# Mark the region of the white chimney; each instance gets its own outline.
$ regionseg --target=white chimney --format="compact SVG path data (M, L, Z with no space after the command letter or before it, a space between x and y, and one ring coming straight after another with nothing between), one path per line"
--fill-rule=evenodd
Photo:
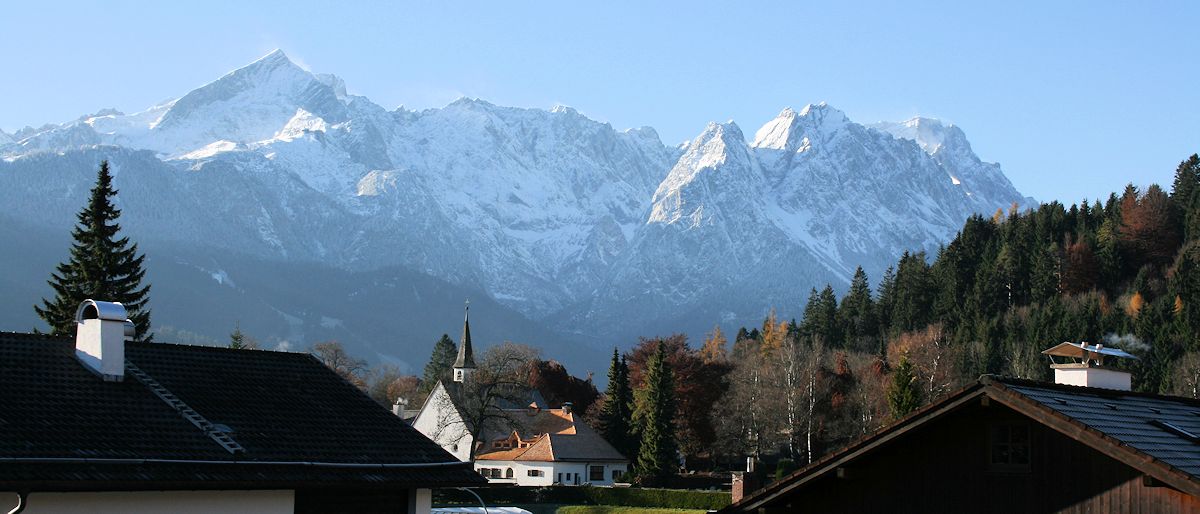
M108 381L120 381L124 379L125 369L124 343L127 338L132 338L134 334L134 326L127 318L127 312L121 303L97 301L89 299L81 303L76 313L76 356L85 365Z
M1129 391L1131 387L1131 373L1103 366L1105 357L1138 359L1135 356L1116 348L1105 348L1103 344L1089 345L1085 342L1077 343L1065 342L1041 352L1052 357L1056 356L1069 358L1072 362L1058 363L1051 358L1051 366L1055 372L1055 383L1059 384Z
M398 397L395 402L393 406L393 414L402 418L404 417L407 405L408 405L408 400L402 397Z

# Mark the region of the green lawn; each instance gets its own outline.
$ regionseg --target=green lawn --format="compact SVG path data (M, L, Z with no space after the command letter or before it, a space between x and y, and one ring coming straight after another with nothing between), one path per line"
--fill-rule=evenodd
M557 509L556 514L703 514L708 511L702 510L674 509L637 507L606 506L601 505L597 506L564 506Z

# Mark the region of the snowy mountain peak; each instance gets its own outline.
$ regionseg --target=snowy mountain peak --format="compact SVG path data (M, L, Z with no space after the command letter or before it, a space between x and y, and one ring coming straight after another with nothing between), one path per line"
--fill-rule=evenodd
M109 157L117 168L130 230L142 240L187 243L271 259L324 263L360 272L397 267L476 290L536 321L566 331L610 339L663 330L709 329L714 319L743 324L759 320L769 306L802 306L808 289L828 283L843 288L856 264L875 277L904 250L935 249L955 233L970 213L988 213L1022 199L995 164L979 162L959 129L925 117L868 129L824 102L785 109L755 133L753 148L736 122L712 123L683 146L665 147L652 127L619 131L563 105L545 109L508 107L464 97L443 108L389 111L360 96L348 95L341 78L309 72L278 50L174 100L131 115L105 110L75 121L0 136L0 205L40 226L70 227L96 161Z
M346 91L346 86L344 81L338 76L330 74L316 74L315 78L322 83L332 88L339 99L344 100L349 96Z
M741 130L733 121L723 123L710 122L699 136L693 140L656 190L653 199L654 203L648 223L672 223L687 217L693 227L709 219L713 212L705 207L713 202L713 196L722 196L721 191L741 193L747 183L757 183L760 179ZM701 184L700 188L691 186Z
M556 114L566 114L579 115L578 111L572 107L565 105L561 104L557 104L551 108L549 112Z
M709 141L718 140L723 143L734 142L744 142L744 136L739 126L732 119L724 123L709 122L704 130L698 137L693 140L693 143L707 144Z
M754 141L750 146L757 148L794 151L804 146L804 139L813 140L835 132L850 121L843 112L823 102L816 104L808 104L798 112L789 107L784 109L774 118L756 132Z
M272 138L301 110L332 123L339 123L349 118L344 100L346 87L334 76L318 77L296 65L282 51L276 50L246 66L229 73L217 80L192 91L178 100L150 127L154 133L148 140L147 146L167 155L179 155L221 140L244 144Z
M245 67L257 66L281 66L294 65L294 63L288 58L283 50L279 48L275 48L270 52L249 64Z
M948 141L955 144L961 144L966 143L965 135L957 126L944 124L938 119L917 116L898 123L882 122L871 125L872 127L889 133L898 138L912 140L928 153L933 154L939 151Z
M996 163L984 162L975 154L964 132L956 125L944 123L937 119L917 116L902 122L879 122L868 126L889 134L895 138L914 142L944 168L954 185L962 188L967 195L982 205L992 205L1015 201L1022 206L1033 206L1037 203L1031 198L1021 198L1015 189Z

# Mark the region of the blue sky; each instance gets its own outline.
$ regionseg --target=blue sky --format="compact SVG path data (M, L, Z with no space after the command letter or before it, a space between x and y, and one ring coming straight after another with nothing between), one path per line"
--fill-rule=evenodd
M561 102L618 128L652 125L669 145L696 136L708 121L736 120L749 135L785 107L827 101L857 121L900 120L916 115L936 117L962 126L982 159L999 162L1019 190L1040 200L1095 198L1128 184L1169 183L1177 163L1200 148L1200 40L1195 31L1200 2L665 2L420 2L234 2L97 2L81 3L25 2L6 5L0 18L6 73L0 84L0 128L10 132L22 126L65 121L109 106L132 113L197 87L276 48L314 71L341 75L350 90L386 107L436 108L464 95L506 105L548 108Z

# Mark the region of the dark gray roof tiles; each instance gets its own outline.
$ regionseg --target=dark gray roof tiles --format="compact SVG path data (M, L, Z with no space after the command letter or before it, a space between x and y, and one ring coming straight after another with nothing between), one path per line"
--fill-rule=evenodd
M1122 443L1200 479L1200 445L1195 439L1170 427L1175 427L1191 434L1200 435L1200 401L1186 398L1049 384L1038 384L1007 379L999 379L1007 388L1100 432Z
M121 476L137 481L189 479L204 482L208 477L261 483L281 477L294 481L336 478L357 484L420 477L450 485L468 485L483 482L469 467L440 467L434 472L406 469L363 469L378 465L441 465L457 459L307 354L246 350L154 343L126 343L126 358L213 424L225 425L232 430L231 437L245 449L244 453L232 454L152 392L146 385L128 374L123 382L108 382L93 374L74 357L74 339L0 332L0 487L5 481L36 480L56 476L65 481L98 480ZM207 461L206 466L101 464L116 459L168 461ZM287 473L264 474L266 463L337 463L351 466L340 470L303 465L285 466ZM44 459L105 459L88 465L30 464L27 460Z

